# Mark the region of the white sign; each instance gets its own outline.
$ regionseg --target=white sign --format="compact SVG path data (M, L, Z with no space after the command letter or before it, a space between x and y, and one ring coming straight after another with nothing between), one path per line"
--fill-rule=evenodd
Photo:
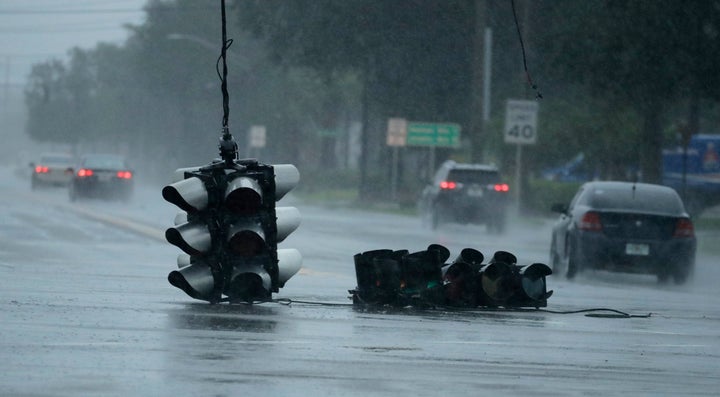
M504 140L506 143L527 144L535 144L537 139L537 118L538 104L536 101L524 100L508 100L506 108L506 116L504 132Z
M257 148L264 148L266 145L266 127L261 125L255 125L250 127L250 147Z
M390 118L388 121L387 136L387 140L386 142L388 146L405 146L407 139L407 120L402 118Z

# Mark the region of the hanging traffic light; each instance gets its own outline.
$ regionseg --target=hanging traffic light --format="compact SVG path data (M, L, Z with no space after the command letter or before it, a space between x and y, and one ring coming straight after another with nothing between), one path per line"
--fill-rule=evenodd
M298 170L292 165L286 164L273 166L260 163L254 159L237 160L237 145L229 129L229 94L227 90L227 50L232 42L226 35L225 1L221 0L222 40L221 54L216 65L223 97L222 133L218 146L220 158L205 166L177 169L175 182L164 187L161 193L164 199L180 208L181 212L176 217L175 226L166 230L166 240L186 252L177 259L179 269L168 274L168 281L192 297L213 303L225 300L251 302L268 299L276 292L300 269L302 260L298 251L293 249L279 250L276 246L298 227L300 220L299 212L292 207L276 209L275 204L300 181ZM222 63L222 74L219 67Z
M296 249L278 249L277 245L298 227L300 220L299 212L293 207L275 207L276 203L299 182L299 174L295 166L287 164L271 166L250 159L230 162L215 162L207 166L177 170L182 179L164 188L162 194L166 200L176 205L183 211L176 218L176 226L166 230L166 239L183 250L188 255L178 259L180 269L170 273L168 277L170 283L184 291L193 298L216 302L223 300L249 302L270 299L272 292L277 292L301 267L302 258Z

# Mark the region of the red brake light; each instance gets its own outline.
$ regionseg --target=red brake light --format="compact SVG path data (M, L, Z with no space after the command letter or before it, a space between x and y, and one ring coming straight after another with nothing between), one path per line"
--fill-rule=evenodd
M599 214L595 212L588 212L584 214L579 223L578 226L580 230L589 231L602 231L602 225Z
M118 171L116 175L117 175L118 178L123 179L131 179L132 177L132 173L129 171Z
M457 184L455 182L451 181L442 181L440 184L440 188L442 189L446 189L451 190L456 188L457 186Z
M88 177L93 175L93 171L90 169L86 169L82 168L84 169L80 169L77 174L80 177Z
M504 183L500 183L502 184L495 184L493 187L494 190L498 192L508 192L509 190L509 185Z
M677 221L673 237L676 238L694 237L694 228L693 224L691 220L686 218L682 218Z
M35 167L35 172L38 173L47 173L49 172L49 168L47 166L43 166L39 165Z

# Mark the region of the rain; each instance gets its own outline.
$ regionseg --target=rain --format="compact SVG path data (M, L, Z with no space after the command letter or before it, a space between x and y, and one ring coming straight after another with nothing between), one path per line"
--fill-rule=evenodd
M268 0L7 1L0 4L0 183L4 204L0 214L1 394L14 396L127 395L378 395L506 392L511 395L715 395L720 379L718 239L720 235L719 87L716 60L720 55L720 6L713 1L511 0ZM659 201L633 209L656 211L622 224L618 214L578 215L575 193L589 181L625 181L634 193L646 183L672 186L682 203L672 215L673 239L693 239L692 268L687 278L660 272L678 262L655 258L646 271L624 268L639 256L651 258L656 244L631 232L623 244L625 261L591 268L599 257L579 261L572 244L554 252L562 220L598 233L633 227L664 216ZM488 172L487 180L456 180L442 168ZM468 193L469 201L437 204L449 190ZM99 168L86 161L111 158L113 165ZM518 299L522 291L541 300ZM465 266L450 271L453 260Z

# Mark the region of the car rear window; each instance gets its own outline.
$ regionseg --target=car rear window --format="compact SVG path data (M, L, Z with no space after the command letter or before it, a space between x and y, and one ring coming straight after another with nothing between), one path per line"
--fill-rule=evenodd
M468 170L454 169L449 172L448 180L464 183L487 184L500 182L500 177L498 171Z
M46 164L62 164L71 165L73 161L71 157L63 156L42 156L41 159L41 163Z
M674 191L667 189L648 189L637 188L633 191L632 187L599 187L591 190L587 197L587 203L594 208L612 210L635 210L643 212L680 213L684 212L683 205L679 197Z
M83 166L88 168L113 169L121 169L126 168L126 166L123 158L118 156L87 156L83 161Z

